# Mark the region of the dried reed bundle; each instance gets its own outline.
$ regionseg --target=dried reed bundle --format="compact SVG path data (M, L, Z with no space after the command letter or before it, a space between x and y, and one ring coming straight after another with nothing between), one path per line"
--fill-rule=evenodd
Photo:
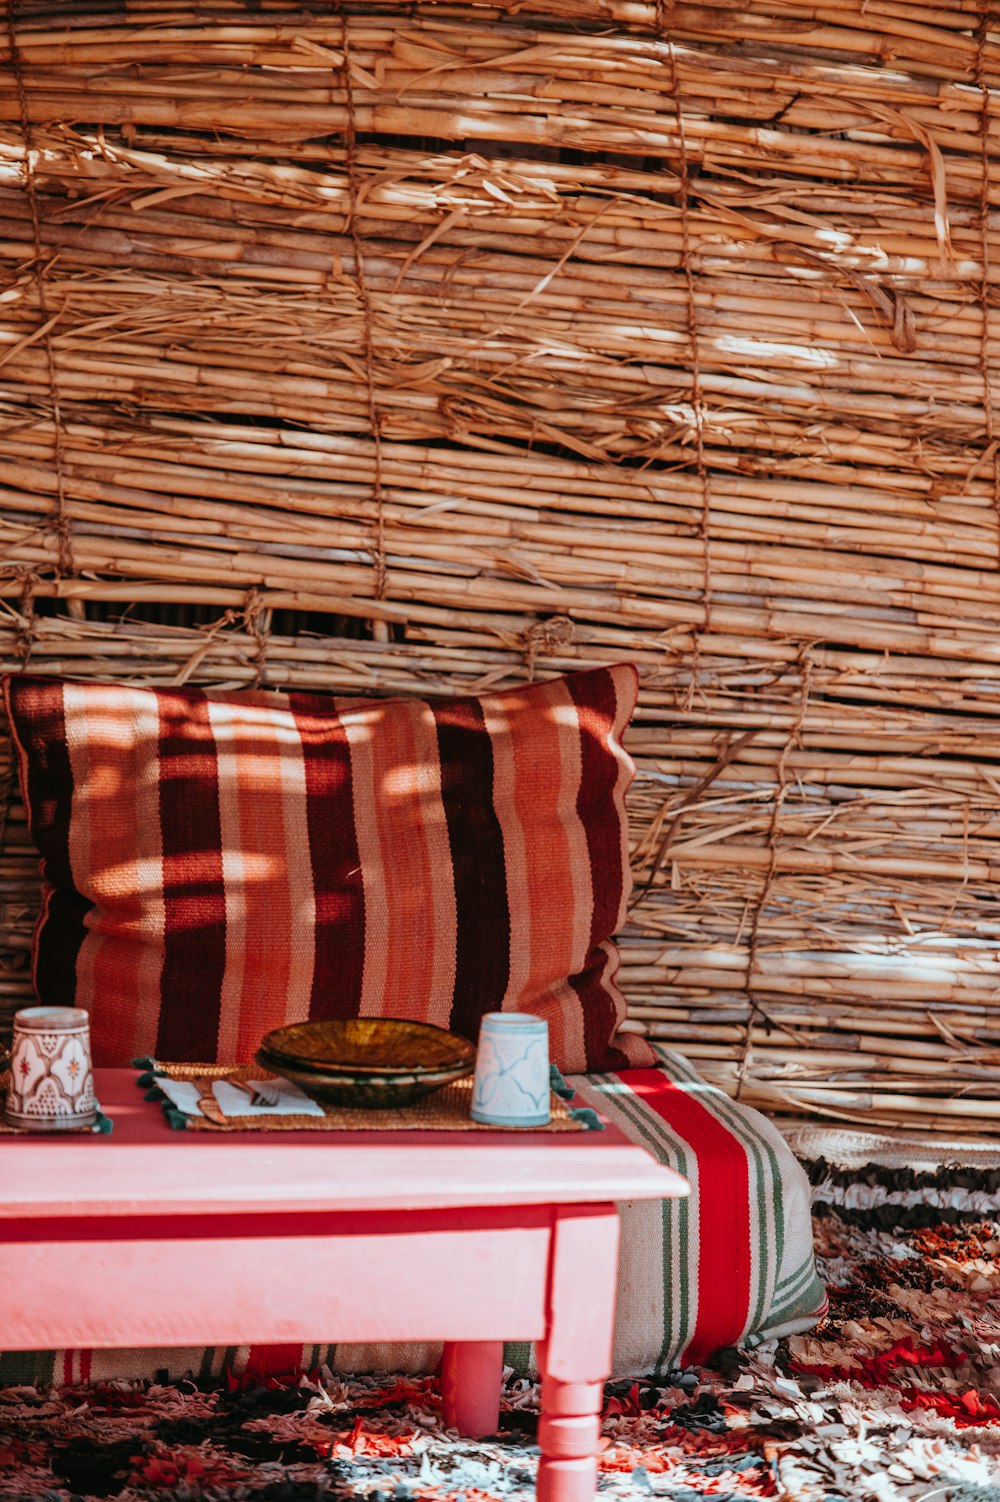
M390 693L462 692L627 656L639 664L643 690L629 745L640 769L631 796L636 890L621 948L631 1027L683 1049L726 1088L773 1111L928 1130L991 1130L1000 1112L1000 911L996 901L1000 820L1000 435L996 427L1000 40L979 5L914 3L648 4L635 0L529 0L518 8L452 3L360 5L317 17L280 0L175 6L132 0L125 15L74 0L8 0L0 43L0 663L77 676ZM18 800L10 798L0 844L0 1019L26 998L37 875ZM13 770L0 742L0 785Z

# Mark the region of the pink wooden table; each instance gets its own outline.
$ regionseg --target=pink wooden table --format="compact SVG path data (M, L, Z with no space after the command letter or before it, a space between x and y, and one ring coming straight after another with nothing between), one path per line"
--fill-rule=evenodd
M542 1502L589 1502L594 1495L602 1386L609 1372L617 1265L618 1221L613 1200L683 1196L688 1185L614 1129L569 1134L432 1132L230 1135L174 1132L127 1071L97 1071L97 1094L114 1123L114 1136L0 1137L0 1350L409 1340L446 1342L442 1378L446 1421L468 1436L491 1434L497 1423L503 1340L539 1341L542 1369L538 1495Z

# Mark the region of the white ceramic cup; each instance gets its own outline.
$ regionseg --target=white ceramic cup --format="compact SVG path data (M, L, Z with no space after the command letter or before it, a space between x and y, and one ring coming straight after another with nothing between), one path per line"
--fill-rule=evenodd
M4 1115L8 1124L36 1131L63 1131L95 1125L98 1108L94 1093L88 1012L78 1008L41 1006L22 1009L14 1016L10 1076Z
M512 1012L486 1013L481 1020L470 1116L476 1123L506 1127L542 1126L550 1121L550 1078L547 1022L531 1014Z

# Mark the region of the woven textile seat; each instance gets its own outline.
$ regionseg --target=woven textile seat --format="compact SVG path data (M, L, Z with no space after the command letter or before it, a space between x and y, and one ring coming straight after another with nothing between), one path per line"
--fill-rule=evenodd
M663 1376L676 1366L706 1362L718 1349L809 1329L825 1311L825 1297L813 1263L808 1179L775 1128L760 1115L704 1083L683 1057L660 1049L658 1066L569 1078L579 1100L608 1116L630 1137L690 1180L690 1199L622 1204L622 1234L614 1362L616 1376ZM316 1331L316 1344L306 1346L8 1353L0 1356L0 1380L4 1383L225 1376L267 1376L311 1370L428 1372L435 1368L440 1346L392 1344L358 1346L335 1343L336 1331ZM506 1360L521 1372L533 1370L532 1352L527 1345L509 1345Z

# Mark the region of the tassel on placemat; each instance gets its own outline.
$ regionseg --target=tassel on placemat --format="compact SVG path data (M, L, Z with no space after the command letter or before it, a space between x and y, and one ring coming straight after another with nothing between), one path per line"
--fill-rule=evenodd
M554 1063L550 1063L550 1088L554 1094L567 1101L573 1099L575 1092L567 1083L559 1068Z

